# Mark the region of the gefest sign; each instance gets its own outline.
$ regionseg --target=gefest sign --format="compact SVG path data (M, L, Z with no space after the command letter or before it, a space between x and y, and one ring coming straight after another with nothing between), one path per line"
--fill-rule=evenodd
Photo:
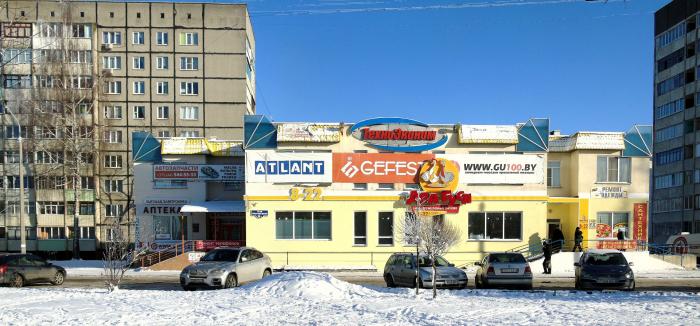
M356 138L365 142L369 145L375 148L388 151L403 152L418 152L430 150L444 145L447 141L447 135L442 135L435 129L424 123L415 120L402 118L375 118L362 121L355 124L350 128L350 133Z
M431 154L403 154L381 153L333 153L333 182L342 183L417 183L416 177L424 161L431 160L435 157Z

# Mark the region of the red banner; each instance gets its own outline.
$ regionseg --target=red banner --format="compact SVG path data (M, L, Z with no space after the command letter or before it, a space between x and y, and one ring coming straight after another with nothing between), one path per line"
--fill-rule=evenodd
M424 161L433 159L435 155L429 154L391 153L333 153L333 182L346 183L417 183L417 175Z
M199 240L195 242L195 250L200 251L208 251L214 249L218 247L240 247L245 245L245 242L241 240Z
M648 222L647 215L648 207L647 203L634 203L633 233L632 238L636 240L647 241L647 230Z

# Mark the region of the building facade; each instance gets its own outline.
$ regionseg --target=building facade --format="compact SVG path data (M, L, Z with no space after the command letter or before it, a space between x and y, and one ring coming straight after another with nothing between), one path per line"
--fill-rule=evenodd
M699 166L700 148L696 132L700 127L700 112L698 108L698 70L697 53L700 48L698 31L700 0L676 0L669 3L655 13L654 86L654 158L652 190L652 209L650 225L650 240L656 243L665 243L670 236L685 232L700 233L700 171Z
M173 2L107 2L3 1L1 5L3 68L3 194L0 218L0 251L19 251L18 181L17 124L8 112L15 114L23 128L22 135L26 140L24 165L27 211L28 251L71 251L73 218L71 205L72 195L62 173L45 173L48 166L61 164L64 153L56 151L50 160L37 148L48 141L33 124L33 113L40 108L45 113L47 108L57 116L65 113L63 101L48 97L37 97L38 89L55 87L56 71L46 71L46 57L60 57L67 72L60 78L66 88L83 90L88 94L82 101L81 120L94 143L94 151L81 171L79 220L82 251L99 250L99 242L109 238L108 226L114 218L124 219L125 232L133 233L134 199L132 176L132 132L144 131L161 138L178 137L243 140L243 115L255 113L255 40L246 5ZM61 131L54 131L53 138L60 138Z

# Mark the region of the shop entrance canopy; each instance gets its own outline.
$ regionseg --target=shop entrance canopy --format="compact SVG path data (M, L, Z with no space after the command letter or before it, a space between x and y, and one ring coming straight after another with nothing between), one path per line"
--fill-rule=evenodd
M181 210L182 213L215 213L238 212L245 212L245 205L244 201L207 201L203 202L194 202L183 206Z

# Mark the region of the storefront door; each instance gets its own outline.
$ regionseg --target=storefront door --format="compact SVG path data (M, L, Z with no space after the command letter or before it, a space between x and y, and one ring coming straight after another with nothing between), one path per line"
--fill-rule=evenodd
M232 213L231 215L227 214L208 214L207 218L208 222L207 235L207 240L223 240L223 241L240 240L245 241L245 219L243 215Z
M561 227L559 220L548 220L548 233L547 239L552 239L553 237L554 232L556 229Z

